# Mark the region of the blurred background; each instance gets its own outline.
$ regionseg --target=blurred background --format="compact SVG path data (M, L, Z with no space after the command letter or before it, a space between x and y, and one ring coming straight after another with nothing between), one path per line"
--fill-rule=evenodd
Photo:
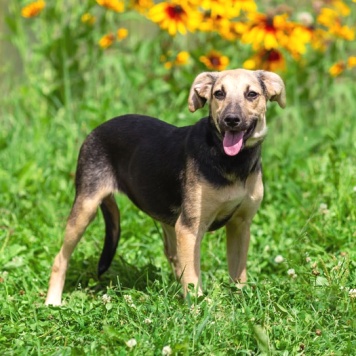
M271 354L277 351L287 355L352 355L355 349L356 211L356 45L355 37L356 0L205 0L163 1L141 0L66 0L60 1L0 0L0 350L5 354L124 354L129 351L125 343L133 337L138 339L137 354L160 354L167 344L177 354ZM188 92L195 76L204 71L217 71L242 67L250 70L261 69L277 72L286 83L287 107L283 110L274 103L268 104L267 117L269 133L263 145L263 161L265 196L261 207L252 224L248 264L249 286L241 295L228 280L223 229L206 236L202 248L203 285L208 294L193 313L179 297L180 286L174 279L163 253L161 233L156 223L137 209L123 196L116 197L123 216L121 241L113 266L100 282L96 276L96 266L103 241L103 222L100 214L89 228L74 254L68 273L64 298L67 304L61 309L43 308L50 268L62 241L65 224L74 196L74 179L77 155L82 142L92 129L112 117L128 113L148 114L179 126L191 124L208 114L207 107L192 114L187 109ZM134 301L135 309L122 298L124 292Z

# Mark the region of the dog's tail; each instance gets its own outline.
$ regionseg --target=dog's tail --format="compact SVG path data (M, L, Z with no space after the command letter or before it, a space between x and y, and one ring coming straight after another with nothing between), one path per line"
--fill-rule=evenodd
M105 224L105 238L103 250L99 261L98 268L98 276L102 275L110 266L114 257L119 242L120 236L120 213L114 197L112 194L103 200L100 206L104 218Z

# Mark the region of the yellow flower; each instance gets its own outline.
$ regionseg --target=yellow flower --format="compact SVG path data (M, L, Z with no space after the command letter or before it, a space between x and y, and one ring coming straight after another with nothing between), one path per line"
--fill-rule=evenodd
M347 63L348 67L348 68L352 68L356 66L356 56L350 56L348 59ZM355 1L356 3L356 0Z
M247 28L241 33L241 40L243 43L252 44L252 48L256 51L261 51L264 49L266 53L274 53L272 50L276 51L281 48L283 48L289 51L293 57L297 59L306 52L306 45L312 41L312 34L309 28L289 20L287 14L282 14L273 16L259 13L250 13L248 16L251 22L247 23Z
M185 65L188 63L190 56L190 54L186 51L182 51L178 53L176 57L173 61L167 61L164 63L164 67L167 69L169 69L173 67L174 65L179 66ZM166 57L164 56L160 59L163 61L167 60L166 59Z
M311 35L311 44L314 49L318 51L324 51L327 49L327 45L331 38L330 33L320 28L315 28L317 29L310 29Z
M189 53L186 51L182 51L180 52L179 52L176 58L175 63L175 64L179 65L183 65L187 64L190 57Z
M115 36L111 33L104 35L99 41L99 46L103 49L105 49L109 47L113 44L115 40Z
M42 0L33 2L26 6L22 8L21 13L22 16L26 18L31 18L36 16L44 9L46 5L45 1L40 1Z
M239 9L233 6L233 1L231 0L203 0L201 1L193 1L194 5L199 6L204 10L207 11L212 18L216 18L218 17L223 18L230 19L239 15Z
M229 61L228 57L224 56L219 52L212 50L206 56L202 56L199 58L200 62L204 63L208 69L219 70L217 71L225 70L229 63Z
M244 69L252 69L250 70L261 69L271 71L279 71L285 69L285 61L282 53L274 49L270 50L266 50L262 49L262 50L253 55L253 57L247 60L243 64Z
M342 61L336 63L329 68L329 73L334 77L339 76L345 69L345 63Z
M306 45L311 42L312 36L312 34L309 29L303 26L301 26L295 25L291 31L288 36L288 40L284 43L282 43L283 47L287 49L296 59L299 59L299 56L305 54L306 50Z
M192 32L198 27L201 20L201 14L185 3L184 2L176 0L168 2L163 2L156 5L151 8L147 16L151 20L159 25L163 29L167 30L170 35L173 36L178 32L182 34L186 34L188 30Z
M89 13L86 13L81 16L81 20L82 22L87 24L92 25L94 24L96 20L94 16L93 15Z
M349 15L351 11L350 9L343 1L339 0L332 0L331 4L338 12L341 16L347 16Z
M245 33L243 33L241 38L243 43L252 44L253 50L259 50L260 48L264 48L267 50L275 49L279 47L281 42L288 43L288 37L286 33L286 29L288 29L287 22L287 15L281 15L271 16L259 13L254 14L249 14L250 21L247 28Z
M128 30L125 28L119 28L117 31L117 39L120 40L121 40L125 39L128 35Z
M338 22L339 15L336 10L328 8L322 8L319 15L318 16L316 21L322 25L323 25L326 27L330 27L334 25L337 20Z
M257 6L255 0L235 0L234 2L233 0L234 7L236 7L240 14L240 11L249 12L256 12L257 10Z
M96 0L96 1L99 5L116 12L123 12L124 10L124 4L122 1L118 0Z
M350 28L351 27L345 25L343 26L338 23L335 23L330 29L330 33L345 40L350 41L354 40L355 36L355 34L354 30Z
M133 9L134 9L140 13L144 14L151 8L155 5L153 0L131 0L131 2L130 2Z

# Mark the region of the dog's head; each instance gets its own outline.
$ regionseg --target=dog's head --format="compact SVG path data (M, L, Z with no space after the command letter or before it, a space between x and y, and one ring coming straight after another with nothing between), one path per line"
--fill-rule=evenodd
M232 156L238 154L243 147L254 146L257 142L262 141L267 132L265 115L267 100L276 101L284 109L286 102L285 87L283 81L277 74L263 70L253 71L240 69L217 72L205 72L198 75L195 79L192 85L189 96L189 110L193 112L204 106L207 101L210 103L210 114L218 131L221 135L225 154Z

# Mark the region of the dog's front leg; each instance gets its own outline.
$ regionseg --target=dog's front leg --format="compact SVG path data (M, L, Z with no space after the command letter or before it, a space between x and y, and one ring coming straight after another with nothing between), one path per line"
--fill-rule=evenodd
M229 272L230 276L234 282L241 286L247 281L247 274L246 267L248 251L250 239L250 227L251 221L238 217L229 221L226 226L227 246L227 257Z
M257 212L263 197L263 191L262 176L261 172L249 176L245 183L246 195L243 201L238 209L226 225L227 245L227 257L229 273L233 281L235 281L239 286L243 286L247 280L246 264L250 239L250 226L253 218Z
M198 295L202 295L202 289L200 269L200 246L203 234L198 227L191 226L185 222L181 215L177 221L175 227L177 242L177 249L178 267L177 271L180 275L176 276L181 279L184 296L187 294L189 284L193 284Z

